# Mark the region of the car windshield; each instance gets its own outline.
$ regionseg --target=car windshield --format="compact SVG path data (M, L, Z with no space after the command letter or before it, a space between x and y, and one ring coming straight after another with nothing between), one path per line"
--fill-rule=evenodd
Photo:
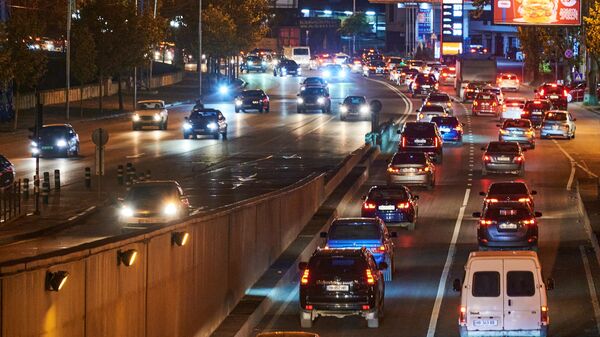
M531 121L523 119L518 119L520 120L508 120L504 122L503 128L512 128L510 127L519 128L530 128L531 126Z
M386 64L382 61L373 61L371 64L372 66L377 67L384 67L385 65Z
M297 63L295 61L291 60L284 60L283 62L282 60L280 64L283 66L297 66Z
M435 78L434 80L433 76L423 75L421 74L416 78L416 82L420 84L431 84L435 83Z
M403 131L403 135L409 137L432 137L436 136L434 124L430 123L414 123L412 124L407 124Z
M450 97L447 95L430 95L427 99L428 102L448 102L450 101Z
M390 58L389 61L389 63L399 64L404 62L403 61L401 58Z
M307 95L324 95L325 92L323 88L317 88L314 87L310 88L306 88L304 92Z
M384 189L376 188L378 189L371 190L368 196L369 199L390 199L403 200L408 198L408 196L405 190L403 189Z
M365 261L361 258L357 257L339 256L329 256L325 257L317 257L311 259L308 267L311 271L311 275L314 270L317 277L320 275L334 275L339 276L349 274L358 274L363 275L364 271L367 267Z
M246 97L259 97L263 95L263 91L261 90L249 90L242 92L242 95Z
M138 105L138 110L143 110L160 109L164 107L162 103L163 102L138 102L137 107Z
M248 58L247 56L247 61L257 62L261 62L263 60L259 57L255 56L249 56Z
M215 111L199 111L191 113L190 118L191 119L199 119L203 118L212 117L216 118L217 116L217 112Z
M382 234L380 230L379 225L375 222L348 222L338 223L334 222L329 231L328 237L332 240L379 240Z
M450 126L454 127L459 125L459 120L455 117L442 117L438 116L432 118L431 122L435 123L439 126L440 125Z
M351 97L346 97L344 101L344 104L348 104L353 105L363 104L366 102L364 98L365 97L353 96L349 96Z
M338 71L342 70L341 66L339 65L328 65L324 68L327 70Z
M67 128L63 126L49 126L47 127L43 127L40 131L40 137L43 138L49 138L62 137L66 136L67 132Z
M143 185L133 186L127 196L126 200L135 202L140 201L156 201L158 202L169 198L173 198L176 194L177 189L175 186L168 184L162 184L160 185Z
M493 183L489 188L488 194L528 194L528 191L526 185L522 183Z
M426 158L424 153L420 152L401 152L395 154L390 165L416 164L422 165L426 163Z
M562 113L548 112L545 117L545 120L550 121L565 121L567 120L567 116L566 113Z
M305 85L310 84L323 84L323 80L322 80L319 78L312 77L314 78L309 78L305 79L304 83Z
M518 144L509 142L493 142L488 145L487 151L492 152L518 152L519 148Z

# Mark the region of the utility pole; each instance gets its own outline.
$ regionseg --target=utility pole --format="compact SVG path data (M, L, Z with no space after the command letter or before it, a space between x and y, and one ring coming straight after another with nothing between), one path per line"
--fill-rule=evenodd
M70 118L70 73L71 51L71 28L72 22L73 2L77 0L68 0L67 22L66 43L66 90L65 94L66 102L66 119L69 120Z
M135 112L135 110L137 106L137 67L138 66L134 67L133 86L133 109ZM138 11L138 0L135 0L135 11L137 17Z
M199 19L198 28L198 63L197 67L199 84L199 100L202 96L202 0L198 0L199 9L198 14L198 21Z
M356 52L356 34L353 34L352 53L353 57ZM356 0L353 0L353 15L356 15Z

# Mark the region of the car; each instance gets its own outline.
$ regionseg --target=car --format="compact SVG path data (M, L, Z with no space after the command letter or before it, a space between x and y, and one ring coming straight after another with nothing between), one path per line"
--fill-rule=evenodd
M328 64L330 65L323 66L321 69L322 77L326 79L339 80L343 80L345 79L347 75L347 71L341 65L337 64Z
M119 223L126 225L161 224L187 217L189 214L189 202L180 185L176 181L168 180L156 180L154 181L146 181L133 184L125 197L120 200L119 217Z
M414 194L405 186L372 186L367 195L363 197L364 201L361 210L361 217L373 217L381 219L388 227L393 226L398 226L405 227L411 231L415 229L418 217L418 202L419 196Z
M502 124L498 124L499 130L499 135L498 139L502 142L517 142L523 146L525 145L532 149L536 148L535 147L535 130L530 120L526 119L506 119Z
M240 71L242 74L245 70L247 74L248 73L252 71L265 73L267 69L268 65L268 62L263 57L257 56L247 56L240 65Z
M324 66L332 64L335 64L335 56L328 53L320 53L322 54L317 54L315 57L317 64L317 69Z
M428 74L419 73L411 84L409 89L411 93L413 98L420 96L426 96L435 91L437 91L438 87L438 83L434 75Z
M508 119L519 119L522 115L525 107L526 99L522 97L509 97L505 99L505 100L502 106L502 110L500 116L501 121Z
M481 93L488 94L494 94L498 100L499 104L502 105L504 104L504 96L503 92L500 88L496 87L489 86L485 86L481 88Z
M37 136L32 140L30 149L33 156L50 157L77 157L80 152L80 144L79 137L71 124L48 124L41 127Z
M567 98L568 102L575 102L584 101L587 84L586 82L575 82L570 85L568 89L568 93ZM600 97L600 85L598 85L597 88L596 92L599 97Z
M340 107L340 119L345 120L350 117L362 119L371 119L371 109L369 105L365 96L347 96L341 104Z
M552 109L552 104L549 100L537 99L533 99L529 100L526 100L521 118L529 119L535 127L539 127L541 124L545 113Z
M418 71L421 71L425 65L425 61L417 60L409 60L405 62L411 69L414 69Z
M436 168L428 155L423 152L396 152L390 162L387 169L387 182L389 186L400 185L416 185L425 187L432 190L436 181L435 176Z
M361 58L359 57L354 57L347 62L349 62L348 66L350 67L352 73L362 73L363 71L363 62Z
M325 246L326 249L352 249L358 247L364 247L370 250L377 265L383 261L389 266L384 273L384 281L391 281L393 277L394 265L394 246L392 238L398 235L394 232L390 233L382 219L374 217L363 217L361 218L339 218L334 220L331 224L327 232L321 232L320 236L326 239Z
M399 57L388 57L386 63L389 71L391 71L393 69L398 69L396 68L402 67L406 65L403 58Z
M463 102L469 102L474 100L476 96L480 93L485 85L485 84L481 83L471 82L467 84L462 95L463 99Z
M165 102L162 100L143 100L137 102L137 107L132 116L132 130L141 130L143 127L148 126L156 127L160 130L167 130L168 126L168 111L165 106Z
M423 152L435 159L436 163L442 163L443 159L443 141L436 124L435 123L419 122L406 122L400 133L400 139L398 151L403 152Z
M436 124L438 128L444 142L448 141L453 142L460 144L462 143L463 136L464 132L463 128L464 124L459 121L457 117L453 116L439 116L431 118L431 122Z
M489 114L495 116L499 116L500 110L501 110L501 106L495 94L489 93L478 93L473 101L472 108L472 114L475 116L479 116L483 114Z
M480 192L480 196L484 196L484 203L491 203L509 201L513 201L522 202L528 205L532 208L534 208L534 202L533 195L537 195L537 191L533 190L530 191L526 183L519 181L508 181L506 182L493 182L488 188L487 192Z
M297 96L297 113L303 113L310 110L320 110L324 113L331 113L331 101L328 89L321 87L307 87L306 89L300 92Z
M449 67L443 67L440 72L439 81L442 85L454 85L454 84L456 77L456 69L453 65Z
M446 108L444 106L436 105L424 105L417 109L416 120L418 122L431 122L432 117L436 117L440 116L443 117L447 117L448 115Z
M384 75L384 76L389 73L388 69L385 62L381 60L373 60L363 66L363 76L368 77L374 75Z
M277 76L281 76L282 77L287 75L298 76L302 74L301 68L294 60L286 59L282 59L273 69L273 75L277 77Z
M406 88L410 88L413 82L417 76L420 72L418 70L409 68L405 72L403 85L404 84L408 87Z
M305 88L310 86L315 87L323 87L327 88L328 84L326 80L321 77L306 77L304 81L302 83L301 81L300 91L304 90Z
M236 97L234 101L235 107L235 112L237 113L241 111L244 112L249 109L255 109L262 113L263 111L270 112L270 104L268 95L264 91L260 89L255 89L253 90L244 90Z
M550 110L545 113L540 129L540 138L542 139L555 137L559 137L567 139L575 138L576 128L575 122L576 118L572 114L567 111L559 110Z
M350 57L348 54L342 53L336 53L334 57L334 63L340 65L345 65Z
M511 173L523 176L525 172L525 158L523 152L524 151L517 142L506 142L492 141L485 147L480 148L484 151L482 159L483 163L482 172L482 176L485 176L489 173Z
M538 212L534 212L530 205L517 201L501 201L493 203L484 203L483 212L474 212L472 217L479 218L479 224L477 228L477 238L480 250L486 250L491 248L506 249L530 249L536 251L538 243L538 223L536 218L542 217L542 213Z
M442 66L441 62L435 61L427 61L423 67L422 70L422 72L427 74L437 72L439 73L439 70L442 69L443 65Z
M15 169L13 165L7 158L0 154L0 190L8 188L12 186L15 180Z
M534 92L538 98L544 99L548 99L552 104L555 109L563 110L567 110L568 102L568 90L566 86L555 83L544 83L536 90Z
M464 268L464 282L456 278L453 283L453 289L461 293L458 314L458 324L460 337L479 336L534 336L547 337L550 324L547 291L554 290L554 280L550 278L544 282L542 272L541 265L536 252L524 251L510 251L506 252L471 252Z
M509 73L501 73L497 78L497 80L496 85L501 89L504 91L519 91L520 87L520 81L517 76L517 75Z
M371 251L365 248L358 249L319 249L314 252L308 262L300 262L299 267L301 276L299 284L300 324L302 328L311 328L315 319L320 316L344 317L357 315L365 318L369 328L379 328L379 320L383 315L385 284L381 271L388 268L387 264L383 262L377 265Z
M422 105L438 105L444 107L448 114L454 114L453 104L454 100L447 94L442 92L431 92L424 101Z
M204 108L202 109L193 110L188 117L186 117L183 126L183 138L186 139L191 138L195 139L200 135L212 135L214 139L219 139L219 135L221 135L223 140L227 140L227 131L228 125L225 117L220 110Z

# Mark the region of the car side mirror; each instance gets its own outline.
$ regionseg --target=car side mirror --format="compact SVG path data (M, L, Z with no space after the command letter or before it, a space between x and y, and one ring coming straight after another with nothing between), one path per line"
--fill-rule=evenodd
M388 264L385 262L380 262L378 266L378 270L386 270L388 268Z
M307 269L308 265L308 263L306 262L299 262L298 266L299 270L303 271L303 270Z
M538 218L543 216L544 215L540 212L534 212L535 217Z
M481 212L474 212L473 211L472 216L476 218L480 218L481 216Z
M187 121L190 119L188 117L184 117L184 120Z
M327 238L327 232L320 232L320 237L323 238Z
M456 278L458 279L454 279L453 284L453 290L456 292L460 292L462 287L462 283L461 283L460 279Z
M396 238L398 237L398 233L394 231L395 232L391 232L390 235L392 238Z
M537 191L536 190L532 190L531 192L530 190L530 194L533 195L537 195Z
M450 100L451 102L455 102L455 99L451 98Z
M550 291L555 289L555 282L553 278L548 278L546 282L546 290Z

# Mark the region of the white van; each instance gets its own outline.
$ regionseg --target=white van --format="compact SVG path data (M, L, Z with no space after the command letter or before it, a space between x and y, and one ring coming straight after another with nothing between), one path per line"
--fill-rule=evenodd
M531 251L503 251L499 252L471 252L465 268L465 278L463 283L458 279L454 280L453 289L461 292L461 300L458 323L461 337L474 336L547 336L549 324L548 308L546 291L554 289L554 281L549 278L545 284L542 278L541 269L537 254Z
M284 47L284 57L293 60L298 64L302 66L306 66L309 65L311 56L310 49L309 47Z

